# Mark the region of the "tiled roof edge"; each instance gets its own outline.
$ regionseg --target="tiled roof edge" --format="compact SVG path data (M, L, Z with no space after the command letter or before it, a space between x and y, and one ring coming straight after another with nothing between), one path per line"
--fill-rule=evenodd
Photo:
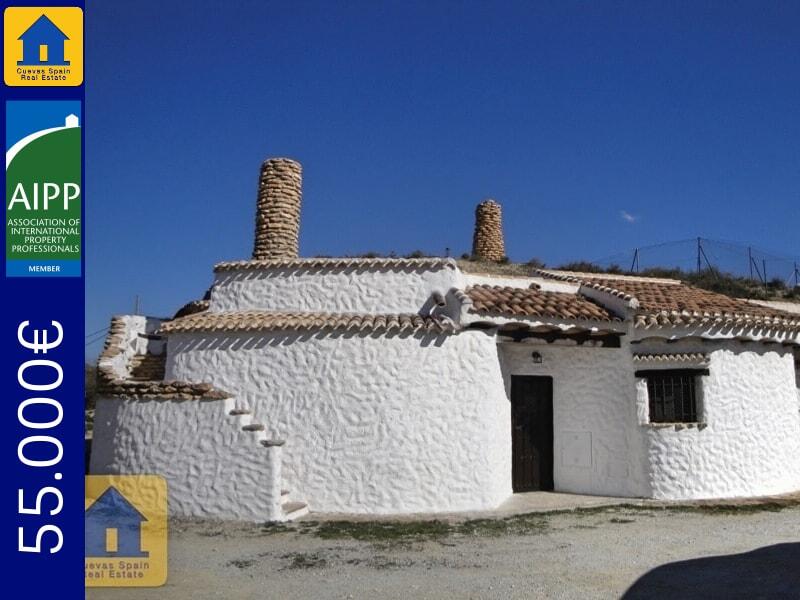
M793 319L780 316L751 315L744 313L702 313L695 311L661 311L655 313L641 314L634 316L634 327L639 328L647 328L661 326L692 325L709 326L734 326L754 328L770 328L784 330L790 332L800 332L800 319Z
M115 315L111 319L108 333L105 340L104 345L98 357L97 364L97 384L100 389L106 383L113 380L118 379L118 375L113 366L113 359L118 355L123 354L124 350L121 346L124 339L124 335L127 328L123 317Z
M113 380L103 385L101 393L104 397L110 397L140 399L185 400L220 400L231 398L232 394L219 389L208 383L195 383L175 381L147 381Z
M457 269L457 262L451 258L294 258L292 259L251 260L227 261L217 263L214 267L215 272L243 270L289 269L293 270L308 269L314 270L351 268L368 269L407 269L411 268L424 269L439 269L444 268Z
M417 314L376 314L330 313L259 311L242 311L225 313L202 313L181 318L163 324L159 332L163 334L201 332L265 331L286 331L341 330L354 332L361 331L403 332L424 331L438 333L454 333L458 327L449 317L424 317Z

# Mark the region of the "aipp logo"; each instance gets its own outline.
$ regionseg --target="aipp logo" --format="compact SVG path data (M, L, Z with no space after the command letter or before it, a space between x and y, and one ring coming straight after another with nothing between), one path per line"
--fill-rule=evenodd
M8 7L4 13L4 82L10 86L77 86L83 82L83 13L79 7Z

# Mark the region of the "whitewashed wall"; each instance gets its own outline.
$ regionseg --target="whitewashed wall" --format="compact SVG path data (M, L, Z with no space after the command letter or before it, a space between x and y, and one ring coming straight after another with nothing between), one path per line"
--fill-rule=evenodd
M649 496L645 459L636 414L633 370L629 348L598 348L518 343L501 343L500 354L506 387L510 397L511 375L549 376L553 378L554 438L554 483L556 491L613 496ZM542 364L534 364L530 354L535 351L543 356Z
M700 343L684 342L635 345L634 352L709 352L711 357L710 376L700 378L701 426L682 427L649 424L646 380L634 378L635 370L649 367L633 366L629 348L613 349L501 344L504 377L510 392L510 374L552 376L554 380L554 473L556 491L623 496L640 496L671 500L757 496L800 491L800 418L792 353L784 347L721 341ZM534 349L543 355L543 363L535 366L529 356ZM590 456L585 456L584 447L590 447Z
M444 262L441 267L392 269L370 267L328 268L315 270L272 269L225 271L216 273L209 309L213 312L255 310L386 313L417 313L425 306L433 292L445 294L453 287L463 287L461 272Z
M327 333L219 334L175 334L169 337L167 379L210 382L219 387L238 391L237 403L254 411L254 421L263 422L271 434L287 440L283 450L283 483L293 497L307 501L312 510L325 512L404 513L494 508L511 494L509 402L504 392L494 338L480 331L440 336L331 335Z
M771 495L800 490L800 418L792 351L777 345L744 344L728 341L695 345L688 342L670 345L669 351L705 351L710 353L710 375L701 377L701 427L681 428L644 425L646 453L653 497L664 499L690 499ZM642 379L637 386L639 414L647 415L647 387Z
M271 521L284 519L280 504L281 476L281 446L265 447L259 442L266 437L264 432L248 432L241 428L249 422L249 418L229 414L235 403L234 399L205 401L201 400L127 399L100 397L97 401L90 467L91 474L158 474L168 480L169 512L170 516L193 516L240 520Z

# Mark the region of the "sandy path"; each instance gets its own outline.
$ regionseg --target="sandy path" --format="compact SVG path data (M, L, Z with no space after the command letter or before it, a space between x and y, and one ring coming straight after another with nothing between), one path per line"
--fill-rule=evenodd
M185 599L442 598L616 598L622 596L640 577L645 576L626 598L800 598L800 508L794 507L776 511L748 511L719 514L691 511L663 511L646 508L606 508L574 513L522 517L510 522L484 522L473 525L403 525L397 530L383 526L299 523L287 531L258 525L224 524L210 522L174 523L171 528L169 578L166 586L154 589L90 589L88 599L181 600Z

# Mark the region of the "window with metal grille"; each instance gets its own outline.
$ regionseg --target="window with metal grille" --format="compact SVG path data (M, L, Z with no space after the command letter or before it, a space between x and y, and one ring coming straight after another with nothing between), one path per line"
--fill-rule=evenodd
M672 370L637 372L637 376L646 377L649 401L649 420L653 423L693 423L698 422L698 407L697 396L698 376L708 374L707 370Z

